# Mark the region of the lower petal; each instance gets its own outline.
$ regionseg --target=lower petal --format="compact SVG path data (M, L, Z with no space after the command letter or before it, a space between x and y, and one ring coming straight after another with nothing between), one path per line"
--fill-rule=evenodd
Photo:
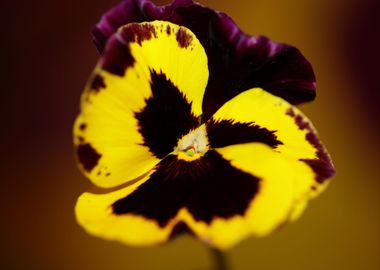
M249 143L222 148L205 156L199 163L179 161L173 156L163 164L163 160L152 173L138 183L107 194L95 194L85 193L78 200L76 211L78 221L90 233L109 240L117 240L130 245L151 245L167 241L180 232L190 232L203 241L220 249L228 249L249 235L262 236L267 235L284 223L292 220L299 211L299 205L306 203L309 198L310 188L314 175L311 169L302 161L290 161L266 145L259 143ZM302 177L302 183L297 182Z

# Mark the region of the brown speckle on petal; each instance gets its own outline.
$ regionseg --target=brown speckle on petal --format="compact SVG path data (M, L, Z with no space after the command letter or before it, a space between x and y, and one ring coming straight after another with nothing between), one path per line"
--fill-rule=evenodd
M193 38L192 35L188 34L184 28L180 28L177 33L176 38L176 39L178 43L181 48L187 48L191 43Z
M93 90L95 92L100 92L98 91L106 87L104 80L104 79L101 75L97 74L97 76L96 74L92 80L91 85L91 90Z
M79 127L80 131L84 131L86 129L87 125L84 123L82 123L82 125L81 123Z
M168 24L166 31L166 32L169 36L171 33L171 28Z
M133 23L123 28L120 32L121 35L123 39L127 42L137 42L140 46L143 41L148 40L149 40L153 37L157 37L157 35L155 27L151 24L147 23L145 24L141 24Z
M305 120L302 115L297 114L291 109L287 110L287 115L291 116L295 121L300 130L307 130L306 139L316 150L317 159L300 159L304 162L310 166L316 174L316 182L323 183L327 179L331 177L335 174L335 170L330 157L326 150L319 139L315 131L310 124L310 123Z
M94 167L96 167L101 156L91 145L87 143L88 144L82 144L77 147L77 153L78 159L80 163L85 171L90 172L92 171Z

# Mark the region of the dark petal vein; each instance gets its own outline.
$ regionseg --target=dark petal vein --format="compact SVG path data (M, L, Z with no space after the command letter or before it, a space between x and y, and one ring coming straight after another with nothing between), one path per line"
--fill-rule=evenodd
M253 142L259 142L264 143L274 148L283 143L277 139L277 136L275 135L275 131L271 131L263 127L258 126L253 123L245 123L235 122L232 120L227 120L215 121L214 119L210 119L206 124L209 143L212 148L218 148L236 144L246 143Z

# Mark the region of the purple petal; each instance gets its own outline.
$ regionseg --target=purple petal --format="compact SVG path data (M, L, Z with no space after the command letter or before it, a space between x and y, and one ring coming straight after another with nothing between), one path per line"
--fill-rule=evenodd
M173 14L173 11L178 7L186 7L194 4L193 0L175 0L172 4L164 6L157 6L149 0L125 0L120 3L109 10L104 14L101 19L92 30L93 40L99 52L102 52L108 40L112 34L116 32L119 27L132 22L140 22L157 20L166 18Z
M115 6L104 14L101 19L94 28L92 32L93 38L95 45L99 52L102 52L107 42L111 35L115 33L119 27L128 23L135 22L141 22L146 20L141 10L141 5L144 1L127 0L122 2Z
M289 45L275 42L263 36L249 36L242 32L231 18L225 14L212 10L190 0L176 0L172 4L164 6L157 6L148 0L125 0L106 13L95 27L93 31L93 37L96 46L101 53L111 35L121 26L128 23L158 20L166 20L186 27L193 31L204 47L208 57L210 74L209 81L204 98L203 106L204 118L207 119L224 103L241 92L254 87L260 87L273 94L281 97L293 104L297 104L314 99L316 94L315 89L315 77L312 67L298 49Z

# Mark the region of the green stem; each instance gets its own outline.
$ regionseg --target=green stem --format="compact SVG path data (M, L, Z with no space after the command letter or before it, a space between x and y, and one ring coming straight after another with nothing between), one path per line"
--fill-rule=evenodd
M224 253L218 249L210 247L210 250L212 254L213 258L214 266L213 270L229 270L229 267L227 259Z

